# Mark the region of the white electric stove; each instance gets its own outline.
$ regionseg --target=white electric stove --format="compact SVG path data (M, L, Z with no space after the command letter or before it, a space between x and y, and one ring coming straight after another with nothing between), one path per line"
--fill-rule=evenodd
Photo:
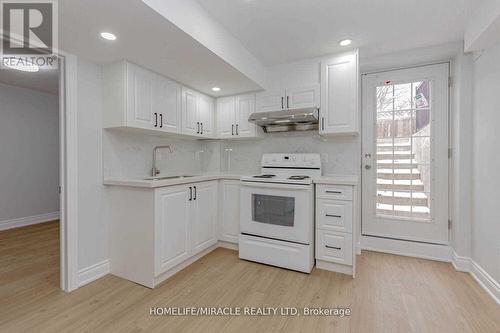
M261 174L242 178L241 187L239 257L244 259L309 273L314 265L314 189L313 178L321 175L321 159L319 154L263 154L261 162Z

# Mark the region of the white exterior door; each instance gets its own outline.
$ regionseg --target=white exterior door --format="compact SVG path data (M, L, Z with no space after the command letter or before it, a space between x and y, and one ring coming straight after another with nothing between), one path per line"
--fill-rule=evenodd
M127 116L127 126L140 128L151 129L157 125L157 115L154 115L153 106L153 84L154 79L150 72L140 67L131 64L127 64Z
M248 119L251 114L255 112L255 95L251 94L247 95L240 95L236 97L236 123L235 134L240 137L251 137L255 136L255 125L249 122Z
M186 88L182 88L182 133L186 134L195 135L199 134L198 106L198 93L194 91L190 90Z
M175 266L190 257L190 236L189 224L190 214L188 196L189 194L185 185L162 188L155 197L155 233L156 261L155 270L157 275Z
M363 76L363 112L362 116L363 136L362 148L364 161L362 174L363 180L363 197L362 234L367 235L440 244L448 244L448 90L449 64L437 64L409 69L397 70Z
M192 240L193 254L197 253L213 245L217 242L216 232L217 210L217 206L218 186L216 181L214 182L197 183L193 184L193 201L195 215L192 220Z

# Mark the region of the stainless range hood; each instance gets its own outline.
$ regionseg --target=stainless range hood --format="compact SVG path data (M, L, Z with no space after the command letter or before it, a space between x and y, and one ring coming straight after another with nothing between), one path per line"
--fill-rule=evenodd
M316 108L306 108L302 109L254 113L250 115L248 121L263 127L264 131L268 133L273 132L299 131L312 130L318 129L319 115L319 110Z

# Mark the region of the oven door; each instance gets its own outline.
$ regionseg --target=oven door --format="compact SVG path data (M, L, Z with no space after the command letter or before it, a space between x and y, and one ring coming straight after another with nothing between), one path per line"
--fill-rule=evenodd
M312 244L313 231L314 225L313 221L314 217L313 204L314 197L313 192L313 185L299 185L270 183L248 182L242 182L240 200L240 227L241 233L295 242L303 244Z

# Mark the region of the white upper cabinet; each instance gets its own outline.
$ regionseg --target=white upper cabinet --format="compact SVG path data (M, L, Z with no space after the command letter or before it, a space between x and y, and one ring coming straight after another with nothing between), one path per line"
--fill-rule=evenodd
M255 125L249 122L248 119L251 114L255 112L255 94L247 94L241 95L218 98L216 103L217 105L217 138L231 138L235 139L240 138L249 138L256 137L258 133Z
M104 128L123 127L137 128L174 133L180 133L181 127L180 110L180 85L164 77L134 64L123 61L104 67L104 109L103 122Z
M183 87L182 90L182 133L199 137L205 137L209 138L214 136L214 127L213 123L214 113L214 100L210 97L190 89Z
M313 107L319 107L320 99L320 88L319 84L299 87L282 88L273 89L263 92L257 94L257 112L269 112L273 111L297 109Z
M332 56L325 59L321 62L321 97L320 120L320 126L319 133L325 135L348 134L357 134L359 131L359 66L358 51L356 50L351 52Z
M298 109L312 107L319 107L320 99L320 86L317 84L315 85L306 86L302 87L290 88L286 89L286 99L285 104L288 109Z
M286 94L285 89L278 89L273 89L263 92L257 94L257 112L268 112L280 110L285 110L285 98Z

